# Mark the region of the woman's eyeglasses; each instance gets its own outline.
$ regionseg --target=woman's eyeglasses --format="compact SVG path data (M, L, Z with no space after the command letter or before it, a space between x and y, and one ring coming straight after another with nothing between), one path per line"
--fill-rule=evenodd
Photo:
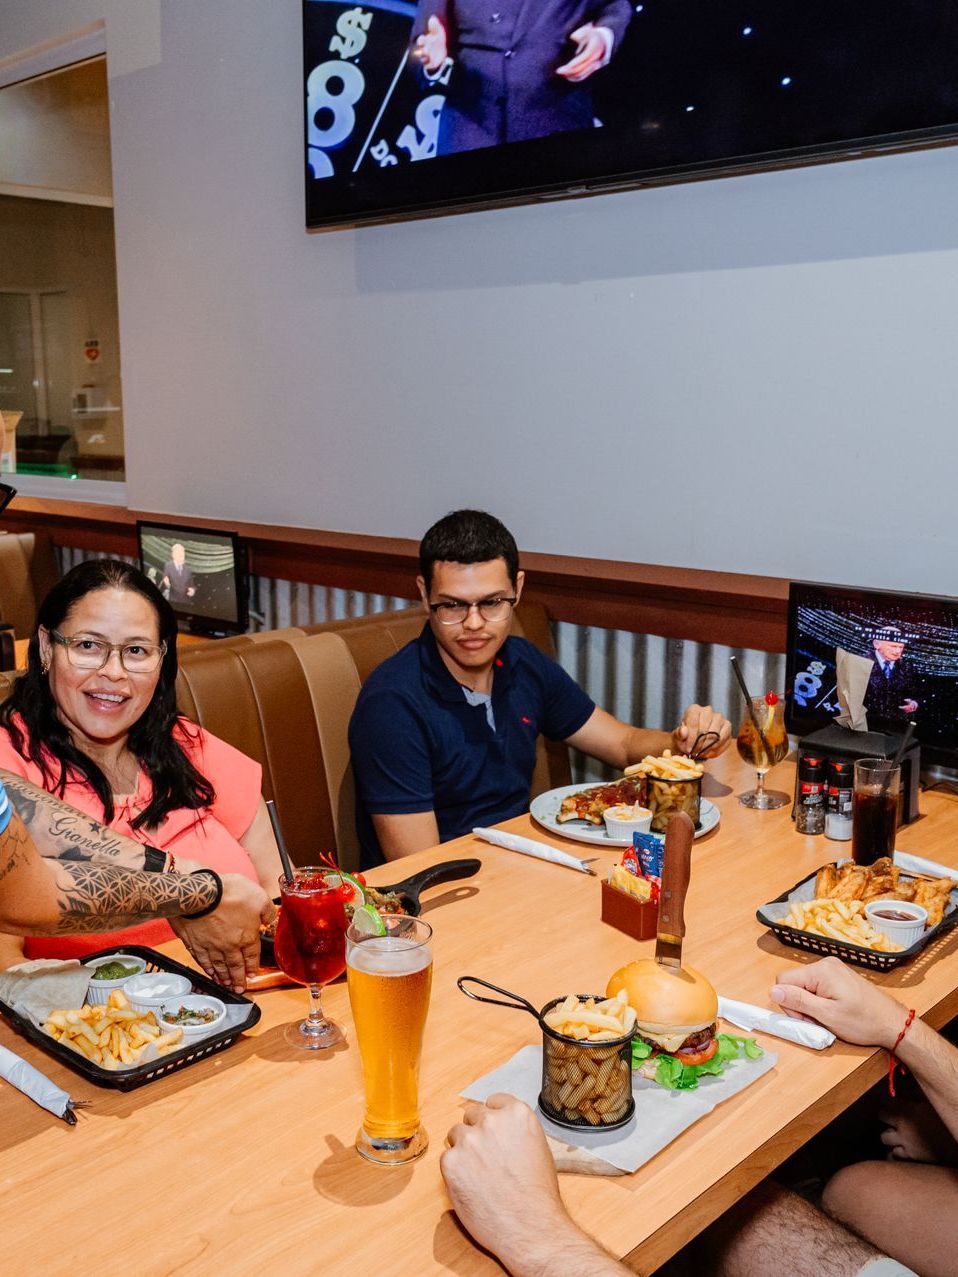
M66 649L68 660L73 667L81 669L98 670L105 667L114 651L118 652L122 666L129 673L152 673L160 666L167 649L165 641L158 645L134 642L123 644L111 644L99 639L82 636L66 636L51 630L50 637L56 643Z

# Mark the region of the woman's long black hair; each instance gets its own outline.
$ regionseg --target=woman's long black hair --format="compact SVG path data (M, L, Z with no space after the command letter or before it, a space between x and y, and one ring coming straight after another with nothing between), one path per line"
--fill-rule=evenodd
M113 819L115 809L110 785L98 765L75 745L60 717L41 663L38 628L58 631L78 601L92 592L104 589L131 590L147 600L157 615L160 641L166 643L159 679L149 706L129 731L128 746L152 781L153 799L131 823L134 829L157 826L170 811L182 808L197 810L214 802L214 786L194 768L178 741L173 730L178 718L175 695L177 665L175 612L156 586L138 569L120 560L103 559L82 562L69 571L45 597L37 616L37 628L29 642L27 671L16 682L10 697L0 707L0 724L5 726L17 751L40 768L45 789L63 796L71 772L85 779L103 802L105 824Z

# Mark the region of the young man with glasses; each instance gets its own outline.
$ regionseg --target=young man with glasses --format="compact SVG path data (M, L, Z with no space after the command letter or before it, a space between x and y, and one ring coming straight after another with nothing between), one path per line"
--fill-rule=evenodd
M428 530L420 545L420 574L416 581L429 622L419 637L376 669L363 686L350 725L350 745L358 792L357 825L365 866L391 860L466 833L477 825L495 824L528 810L538 734L561 741L619 769L665 747L682 753L701 731L717 731L720 740L709 754L720 754L730 739L730 723L710 707L690 706L673 733L632 727L600 709L557 663L524 639L509 635L513 610L520 600L524 582L514 538L501 522L483 511L461 510L446 516Z

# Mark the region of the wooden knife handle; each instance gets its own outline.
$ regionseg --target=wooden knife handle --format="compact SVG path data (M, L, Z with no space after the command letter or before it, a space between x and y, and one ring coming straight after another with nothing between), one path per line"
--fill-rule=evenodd
M658 932L681 937L685 936L684 906L690 880L692 843L694 838L694 824L686 812L678 812L670 818L666 829L658 928Z

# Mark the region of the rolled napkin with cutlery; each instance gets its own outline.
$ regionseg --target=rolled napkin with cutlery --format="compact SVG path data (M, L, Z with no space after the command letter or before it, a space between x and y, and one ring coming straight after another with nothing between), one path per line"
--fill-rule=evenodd
M718 1015L742 1030L758 1030L789 1041L818 1050L825 1049L835 1041L835 1035L820 1025L795 1019L779 1012L719 996L718 1003Z
M12 1086L49 1112L72 1125L76 1125L75 1103L68 1094L31 1064L5 1047L0 1046L0 1076Z
M551 845L517 835L490 828L477 827L472 830L473 835L499 847L524 854L595 876L595 871L583 861Z

